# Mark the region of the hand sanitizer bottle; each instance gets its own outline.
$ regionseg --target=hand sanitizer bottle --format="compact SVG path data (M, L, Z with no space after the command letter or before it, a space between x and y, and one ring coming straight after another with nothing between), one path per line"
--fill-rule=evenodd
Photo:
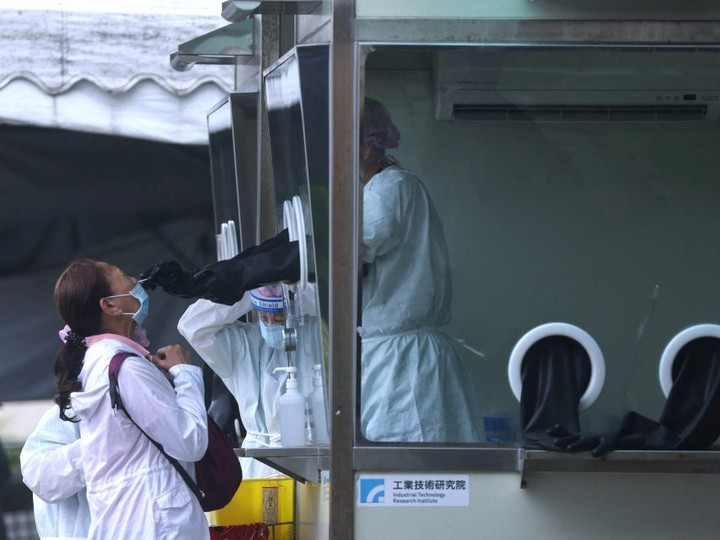
M313 434L315 444L320 445L329 445L329 435L328 431L326 407L324 393L324 388L322 376L322 364L316 364L312 366L314 371L313 384L313 390L310 395L310 399L313 422L314 430Z
M307 445L305 423L305 399L299 390L298 380L296 378L297 367L280 367L274 369L273 372L284 371L288 372L288 377L286 380L286 392L278 399L278 411L280 427L281 445L284 447L299 447Z

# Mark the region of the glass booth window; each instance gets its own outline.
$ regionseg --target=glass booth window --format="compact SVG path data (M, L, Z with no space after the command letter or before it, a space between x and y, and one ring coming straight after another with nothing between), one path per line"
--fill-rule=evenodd
M211 161L212 186L215 227L215 232L220 233L222 224L234 223L234 227L241 227L240 217L236 153L236 148L232 130L233 126L232 106L231 99L228 97L215 106L207 116ZM233 232L237 234L238 228Z
M668 392L679 375L673 364L686 339L706 336L720 343L720 288L716 276L720 261L720 183L717 179L720 168L720 53L714 50L627 48L379 47L366 60L360 118L360 176L363 187L360 432L368 441L424 442L524 443L533 423L560 419L572 428L600 433L615 429L630 411L657 422L667 412Z
M300 279L296 284L284 286L288 313L286 328L294 337L286 342L293 344L284 352L287 365L296 369L299 389L308 402L311 428L308 443L324 445L329 443L326 389L327 374L326 343L323 336L327 335L328 228L328 83L329 49L326 45L297 46L269 69L264 80L273 170L273 183L278 231L287 227L290 240L298 240Z

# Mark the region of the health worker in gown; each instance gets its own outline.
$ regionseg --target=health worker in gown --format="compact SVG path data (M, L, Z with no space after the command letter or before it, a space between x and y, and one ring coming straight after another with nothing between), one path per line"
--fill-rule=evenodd
M400 135L385 105L366 97L361 120L360 177L363 184L362 293L362 321L361 428L365 438L374 441L434 442L471 442L481 440L475 417L479 412L469 375L452 347L448 337L438 329L450 321L451 280L448 251L442 225L427 191L419 179L386 153L386 149L399 147Z
M288 366L288 354L282 350L282 331L285 326L286 313L282 288L279 282L256 289L244 295L240 301L230 306L216 303L203 299L197 301L188 308L178 323L178 330L207 364L213 369L236 399L243 424L248 432L242 443L242 448L267 448L280 446L280 433L277 403L282 394L287 372L274 372L274 368ZM241 458L244 479L261 478L281 475L277 471L251 458ZM300 366L297 375L311 384L312 370L311 364L307 369ZM254 308L258 323L247 323L237 320Z
M80 459L80 429L78 423L63 421L60 417L60 409L58 405L54 405L44 413L35 429L24 444L20 456L20 462L23 481L33 492L33 507L36 530L40 539L86 540L90 526L90 512L87 499L85 482L79 465L74 465L72 461ZM52 495L52 502L47 502L34 492L41 493L46 496ZM76 416L71 410L70 416Z

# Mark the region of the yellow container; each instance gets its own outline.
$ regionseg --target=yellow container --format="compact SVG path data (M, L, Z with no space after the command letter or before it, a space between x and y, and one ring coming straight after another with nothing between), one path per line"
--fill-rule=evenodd
M292 524L294 519L294 497L295 491L294 480L290 478L279 478L275 479L251 479L243 480L237 492L229 504L220 510L206 513L210 526L242 525L256 523L265 523L270 526L282 524Z

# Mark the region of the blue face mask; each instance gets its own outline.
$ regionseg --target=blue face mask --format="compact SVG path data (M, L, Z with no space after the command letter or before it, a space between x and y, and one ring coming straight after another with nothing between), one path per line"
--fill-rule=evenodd
M261 334L264 339L269 346L275 349L282 350L283 346L283 333L284 325L276 325L268 326L263 321L259 321L259 323Z
M146 318L149 312L150 299L148 294L138 281L130 292L126 294L114 295L106 298L113 298L125 296L131 296L138 300L140 305L136 313L124 312L123 315L132 315L133 320L135 321L137 325L142 325Z

